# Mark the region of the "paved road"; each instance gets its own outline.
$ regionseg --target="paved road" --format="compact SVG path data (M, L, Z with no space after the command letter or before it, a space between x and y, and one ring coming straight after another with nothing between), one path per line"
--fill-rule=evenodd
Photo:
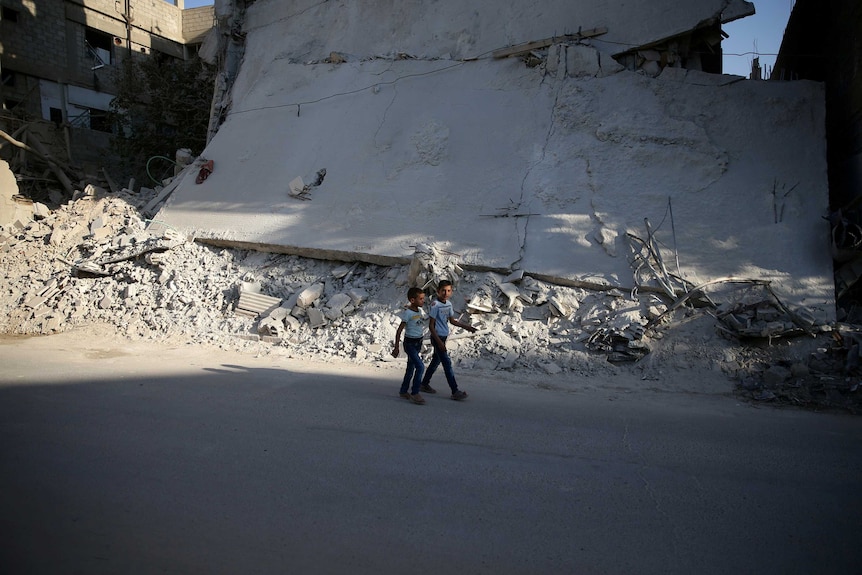
M97 573L349 573L354 574L495 573L859 573L862 527L862 418L754 408L727 397L697 397L659 393L567 392L463 376L462 385L472 396L461 404L439 394L418 407L398 398L393 371L311 368L290 361L194 354L178 349L123 357L122 353L49 350L43 339L36 347L22 341L0 345L0 573Z

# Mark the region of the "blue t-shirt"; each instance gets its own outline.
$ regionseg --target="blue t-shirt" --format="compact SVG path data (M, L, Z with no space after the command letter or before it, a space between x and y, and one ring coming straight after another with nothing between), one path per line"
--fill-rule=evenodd
M429 316L435 320L435 330L438 336L442 337L446 337L450 334L449 323L449 318L454 316L454 309L450 300L445 303L436 300L432 305Z
M406 324L405 333L405 338L419 338L423 337L424 328L428 317L424 309L420 307L417 312L409 308L405 308L396 315Z

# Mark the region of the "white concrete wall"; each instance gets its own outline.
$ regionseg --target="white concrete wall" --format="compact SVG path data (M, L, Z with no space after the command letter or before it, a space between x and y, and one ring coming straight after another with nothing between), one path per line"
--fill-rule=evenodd
M627 38L661 37L702 21L724 2L699 2L689 11L674 2L651 3L649 9L606 2L585 3L504 1L463 7L463 3L375 2L256 2L250 9L246 55L233 93L230 114L203 155L215 161L215 172L200 186L188 177L158 218L196 236L324 257L405 262L418 242L432 242L461 255L464 265L498 269L519 269L559 281L596 281L629 289L633 284L626 234L645 237L644 218L650 219L665 246L677 245L682 275L695 284L730 275L772 280L789 302L816 308L824 318L834 317L833 287L826 222L827 196L823 90L815 83L769 84L668 68L658 79L622 70L604 53L581 47L556 47L546 65L529 68L518 58L459 61L446 57L477 55L502 46L564 32L561 21L607 26ZM309 183L320 168L328 169L325 181L306 202L288 196L288 182L299 176ZM346 53L345 64L322 62L331 50ZM639 28L623 35L621 22L641 23ZM397 58L402 50L415 58Z

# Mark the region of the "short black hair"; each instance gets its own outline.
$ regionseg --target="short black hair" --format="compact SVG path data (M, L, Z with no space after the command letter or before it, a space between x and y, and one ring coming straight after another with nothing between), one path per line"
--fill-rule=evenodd
M414 299L418 297L419 295L423 293L422 289L418 287L410 287L407 293L407 296L408 300Z
M437 287L437 291L447 286L451 286L453 285L451 281L449 280L442 280L438 283Z

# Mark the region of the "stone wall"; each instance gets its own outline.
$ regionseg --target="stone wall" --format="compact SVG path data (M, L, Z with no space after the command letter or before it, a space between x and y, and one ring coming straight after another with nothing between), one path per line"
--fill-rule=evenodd
M182 35L186 44L194 44L201 43L209 30L214 26L214 14L212 6L188 9L182 12Z

